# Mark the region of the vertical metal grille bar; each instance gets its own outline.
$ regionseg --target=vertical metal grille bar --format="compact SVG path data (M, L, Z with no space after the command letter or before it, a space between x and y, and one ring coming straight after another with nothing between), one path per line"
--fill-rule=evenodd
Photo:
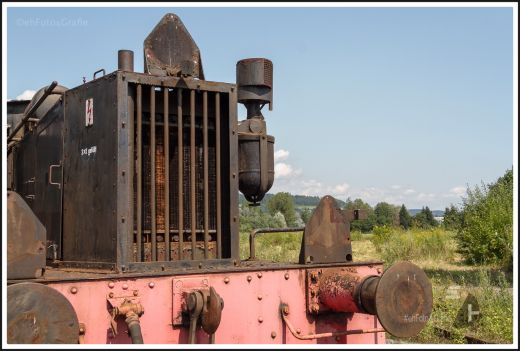
M156 171L155 167L156 159L156 145L155 114L155 87L151 85L150 90L150 135L151 179L150 199L151 213L151 253L152 261L157 261L156 252L156 243L157 245L156 236Z
M208 247L209 225L209 211L208 180L208 122L207 99L207 91L204 91L203 94L203 167L204 187L203 185L204 193L204 258L207 259L208 257Z
M197 216L196 211L196 164L195 123L195 90L191 90L190 93L190 185L191 185L190 189L191 201L190 200L191 208L191 231L192 253L192 259L195 260L196 242L196 220Z
M164 210L164 226L165 230L164 234L165 250L165 260L168 261L170 260L170 240L169 199L169 111L168 98L169 88L163 88L164 92L164 124L163 128L164 132L163 140L164 160L164 173L165 177L164 186L164 197L165 201Z
M221 141L220 136L220 93L217 92L215 96L215 124L216 156L216 220L217 256L219 259L222 257L221 236L221 183L220 178L221 172L220 155L220 145Z
M183 241L184 230L183 215L183 159L183 127L182 104L182 89L178 89L177 98L177 112L178 134L178 223L179 245L179 258L181 261L184 257L183 252L184 252Z
M136 166L137 178L136 220L137 231L136 244L136 261L139 262L142 260L142 87L139 83L137 86L137 134L136 138L137 146L137 164Z

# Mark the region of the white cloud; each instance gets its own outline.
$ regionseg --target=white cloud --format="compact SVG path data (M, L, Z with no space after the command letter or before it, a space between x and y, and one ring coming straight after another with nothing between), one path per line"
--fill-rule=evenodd
M275 164L275 169L274 167L275 174L275 178L289 177L290 176L294 173L293 168L292 166L286 163L281 162Z
M280 179L288 181L289 177L291 179L301 174L301 169L295 169L292 165L287 162L280 162L287 160L289 156L289 151L282 149L275 151L274 156L275 165L274 167L275 175L275 179Z
M300 180L296 182L292 182L293 189L297 189L295 193L303 195L312 196L320 196L331 195L334 197L342 199L346 199L350 185L346 183L339 184L335 185L327 185L321 182L314 179L308 180Z
M323 184L320 182L313 179L309 180L303 180L300 182L300 186L302 191L302 195L314 196L315 195L322 195L323 191Z
M425 205L435 209L445 206L445 195L454 198L457 191L460 193L459 187L455 187L449 193L443 194L416 190L410 185L400 185L396 184L383 187L377 187L373 186L365 187L358 187L352 186L348 182L332 183L323 182L323 179L310 179L306 178L301 169L297 169L291 163L289 150L280 149L275 152L275 177L276 179L270 192L275 193L284 191L293 194L322 197L326 195L330 195L344 201L349 197L353 199L359 198L373 206L382 201L395 205L405 204L409 208L420 208Z
M346 197L347 195L348 189L350 188L349 184L345 183L335 185L332 192L334 196L341 197Z
M466 193L466 187L462 186L457 186L450 189L450 193L453 195L460 197L464 196Z
M417 197L418 200L432 199L436 197L437 196L433 193L424 193L422 192L418 194Z
M36 92L37 91L31 90L25 90L24 92L16 97L15 100L31 100Z
M277 162L285 160L289 157L289 151L282 149L281 149L274 152L274 161Z

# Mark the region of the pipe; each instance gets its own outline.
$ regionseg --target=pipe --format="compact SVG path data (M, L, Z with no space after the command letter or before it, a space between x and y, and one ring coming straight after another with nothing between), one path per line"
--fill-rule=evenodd
M11 133L8 137L7 142L8 143L11 141L16 134L21 128L28 120L31 116L44 101L52 92L55 87L59 84L55 81L53 81L45 90L42 96L34 103Z
M134 312L130 312L128 313L127 313L125 321L128 327L129 334L131 338L133 344L144 344L144 342L141 330L140 323L138 315Z
M289 313L288 305L282 304L280 309L282 318L292 335L296 338L300 340L309 340L330 337L342 336L346 335L359 334L374 333L385 332L385 329L381 328L362 329L350 330L312 334L300 335L301 333L300 329L295 330L294 326L290 323L287 317Z
M361 278L355 274L343 274L334 273L327 274L320 278L318 289L319 301L324 305L336 312L343 312L366 313L376 315L375 301L375 297L377 289L377 284L380 280L380 276L369 276Z
M134 52L131 50L119 50L118 53L118 70L130 72L134 72Z

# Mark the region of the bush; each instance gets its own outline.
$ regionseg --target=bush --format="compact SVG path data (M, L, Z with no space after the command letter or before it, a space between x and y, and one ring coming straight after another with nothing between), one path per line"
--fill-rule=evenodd
M306 224L310 219L313 213L314 212L310 209L308 208L304 208L301 210L300 217L304 224Z
M379 253L381 252L384 245L390 240L390 236L392 235L393 230L391 227L387 226L374 226L373 230L373 234L371 240L375 247L377 252Z
M374 228L374 234L371 239L377 251L385 262L389 264L402 260L413 260L442 259L444 260L452 258L454 253L450 245L450 241L452 241L451 233L438 228L427 230L420 230L416 229L406 231L399 229L384 226Z
M467 198L463 199L462 227L457 231L457 239L459 251L468 263L479 264L489 263L503 265L512 271L513 229L513 170L509 170L494 183L488 185L476 186L473 190L468 188L467 193Z
M356 230L357 231L351 231L350 235L351 241L358 241L363 240L363 235L367 235L361 232Z

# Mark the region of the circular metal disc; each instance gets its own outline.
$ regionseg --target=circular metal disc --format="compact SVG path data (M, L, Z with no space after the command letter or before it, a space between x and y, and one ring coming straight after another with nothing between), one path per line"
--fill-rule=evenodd
M432 302L433 300L431 283L422 269L409 262L400 262L395 264L385 271L380 280L377 287L376 298L376 307L378 319L387 332L398 337L409 337L417 335L423 328L429 319L432 309Z
M78 343L79 339L79 324L77 316L74 309L68 300L59 292L43 284L31 283L18 283L7 287L7 320L8 324L7 337L8 343L19 344L71 344Z

